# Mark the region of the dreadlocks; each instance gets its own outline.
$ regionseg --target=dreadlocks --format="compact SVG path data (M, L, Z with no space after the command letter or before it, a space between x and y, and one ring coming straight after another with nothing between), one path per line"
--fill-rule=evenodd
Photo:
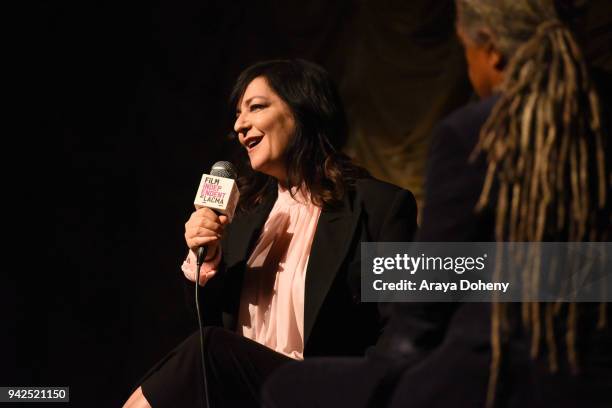
M606 173L601 118L601 106L578 46L569 30L557 19L552 1L542 0L458 0L458 25L475 41L479 40L477 32L485 28L491 35L491 40L507 61L500 97L480 134L480 138L472 157L482 153L486 155L488 167L477 209L482 209L496 198L496 219L495 236L497 241L568 241L573 242L606 240L605 233L597 219L605 207L610 178ZM537 357L542 336L547 343L550 372L558 370L557 347L554 335L554 319L563 308L561 304L544 304L523 302L521 309L522 322L531 332L531 357ZM492 357L487 404L493 405L501 358L501 337L505 322L507 305L494 303L492 309ZM576 331L578 316L577 303L569 303L565 309L567 322L566 340L569 366L576 373L579 367L576 352ZM536 291L539 280L539 253L529 254L528 266L522 273L528 291ZM598 327L605 326L605 307L600 307ZM492 197L494 183L498 186L497 197ZM544 337L542 333L541 317L543 312L544 316Z

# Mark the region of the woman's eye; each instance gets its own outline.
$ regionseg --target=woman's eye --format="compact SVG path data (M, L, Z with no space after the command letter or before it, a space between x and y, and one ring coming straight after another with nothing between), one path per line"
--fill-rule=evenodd
M259 110L264 108L264 105L260 104L254 104L250 106L250 111L254 111Z

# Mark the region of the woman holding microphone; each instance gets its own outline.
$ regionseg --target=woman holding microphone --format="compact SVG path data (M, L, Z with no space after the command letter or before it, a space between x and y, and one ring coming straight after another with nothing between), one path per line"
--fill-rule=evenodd
M360 303L360 241L410 241L416 229L416 203L410 192L372 178L339 150L347 138L347 124L339 96L328 74L317 65L301 60L280 60L257 63L241 73L233 89L231 103L237 112L233 131L248 156L248 173L239 184L241 193L238 211L232 223L207 208L196 210L185 224L185 238L190 253L181 267L188 281L195 281L197 248L205 244L209 255L202 266L199 283L203 291L200 301L204 322L204 350L208 395L204 390L197 331L152 368L126 403L124 407L201 407L206 399L212 407L259 406L261 385L276 368L287 362L315 356L360 355L378 336L382 323L375 303Z

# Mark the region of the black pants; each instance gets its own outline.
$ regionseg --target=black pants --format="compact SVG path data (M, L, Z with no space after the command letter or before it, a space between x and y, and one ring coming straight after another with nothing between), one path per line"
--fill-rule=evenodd
M206 327L204 331L204 350L210 407L260 407L260 391L265 380L276 368L293 360L251 340L230 331L216 327ZM205 408L203 379L200 359L199 332L196 331L182 343L159 362L145 375L141 385L144 396L153 408L176 407L189 407Z
M401 359L394 360L351 357L340 358L314 358L306 361L287 364L274 373L266 383L263 390L263 408L333 408L340 407L363 408L377 408L386 407L402 371L405 366L405 361Z

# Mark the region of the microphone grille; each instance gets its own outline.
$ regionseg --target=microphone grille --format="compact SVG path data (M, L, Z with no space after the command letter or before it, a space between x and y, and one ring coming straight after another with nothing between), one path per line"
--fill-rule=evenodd
M232 179L237 179L237 174L236 170L234 166L231 162L225 161L218 161L212 166L210 174L214 176Z

